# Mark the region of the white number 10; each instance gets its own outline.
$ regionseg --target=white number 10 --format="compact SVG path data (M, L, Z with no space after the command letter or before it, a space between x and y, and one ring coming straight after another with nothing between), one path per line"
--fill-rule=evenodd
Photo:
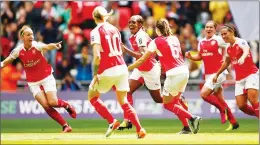
M119 36L118 34L114 34L112 37L112 40L110 36L111 35L106 35L105 37L107 40L109 47L110 51L109 56L110 57L121 55L122 55L122 49L120 47ZM119 47L118 49L117 45L118 43ZM113 47L112 45L113 42Z

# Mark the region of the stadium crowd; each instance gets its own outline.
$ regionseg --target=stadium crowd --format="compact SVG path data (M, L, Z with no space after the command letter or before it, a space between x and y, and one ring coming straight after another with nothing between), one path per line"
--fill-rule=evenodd
M137 14L142 16L145 20L145 29L151 38L155 38L155 34L154 23L161 18L167 18L171 26L172 32L179 38L183 54L191 50L192 55L198 53L197 49L198 41L205 36L204 26L208 20L212 19L221 26L225 23L234 23L229 7L227 2L223 1L196 1L166 2L162 1L158 2L152 1L122 1L118 2L110 1L99 2L79 1L59 1L55 2L45 1L36 1L32 2L20 1L5 1L1 3L1 47L2 51L1 56L1 60L7 57L10 53L21 41L17 32L22 26L26 24L31 26L35 33L35 40L47 43L62 41L62 49L50 51L45 54L46 58L53 67L55 78L61 81L60 90L65 91L73 91L82 89L82 83L92 80L92 48L90 44L90 31L96 26L92 16L92 11L96 6L101 5L107 8L108 10L112 9L115 11L108 21L119 29L124 43L130 48L128 39L131 35L128 28L128 21L131 16ZM21 80L25 80L25 76L19 60L15 60L13 64L1 69L1 90L17 90L17 81ZM199 61L186 60L190 70L190 79L203 79L203 63ZM125 61L130 64L134 59L128 55L125 55ZM259 67L259 58L255 58L255 62ZM234 79L231 74L228 79ZM257 49L251 53L257 53ZM16 75L7 75L12 73ZM259 45L258 43L253 45Z

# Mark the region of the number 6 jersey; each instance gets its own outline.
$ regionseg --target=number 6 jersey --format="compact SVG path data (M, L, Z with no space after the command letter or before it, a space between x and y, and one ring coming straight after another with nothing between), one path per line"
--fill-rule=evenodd
M189 72L187 68L184 64L184 61L178 38L174 36L170 36L166 37L162 36L160 36L151 41L148 47L148 51L152 52L156 52L158 56L162 66L166 72L166 73L167 76L180 74L186 73L190 73Z
M122 50L120 45L121 41L121 37L120 33L116 27L107 22L106 22L98 24L90 33L91 37L91 45L96 44L100 44L102 48L100 51L100 65L98 71L98 75L102 74L108 76L113 76L122 74L127 72L128 73L126 65L123 56ZM115 67L116 67L116 72L112 72L108 69Z

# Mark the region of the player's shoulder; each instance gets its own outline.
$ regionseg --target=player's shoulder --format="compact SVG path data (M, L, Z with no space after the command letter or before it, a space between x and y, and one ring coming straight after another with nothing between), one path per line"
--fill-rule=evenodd
M243 44L241 45L246 45L247 43L248 42L244 39L236 37L236 43L240 45Z
M21 42L18 44L17 45L14 49L14 51L20 51L24 48L24 44L25 43Z
M136 38L141 37L146 38L144 37L149 37L149 35L141 28L136 34Z

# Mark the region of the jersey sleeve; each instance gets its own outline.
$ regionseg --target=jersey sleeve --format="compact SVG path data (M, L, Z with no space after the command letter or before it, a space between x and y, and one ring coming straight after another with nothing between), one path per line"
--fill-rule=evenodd
M246 40L242 39L240 39L238 43L238 46L243 49L250 48Z
M219 47L224 48L226 48L227 44L222 38L221 36L216 36L216 40L218 43Z
M200 40L198 43L197 49L200 54L201 47L200 49L200 46L202 41Z
M90 34L91 38L91 45L96 44L101 44L100 37L100 35L97 29L93 29Z
M225 51L224 55L225 53L225 57L229 57L228 50L229 46L230 48L230 43L227 43L227 44L224 50Z
M15 59L19 57L19 53L21 49L21 47L19 44L17 47L12 50L9 56L13 59Z
M157 49L157 47L154 40L153 40L149 43L148 47L148 51L153 52L155 52Z
M42 51L43 49L43 48L47 45L41 42L39 42L33 41L33 45L37 50Z
M141 33L137 34L136 38L137 46L140 47L145 47L147 44L147 35L146 37L145 33Z

